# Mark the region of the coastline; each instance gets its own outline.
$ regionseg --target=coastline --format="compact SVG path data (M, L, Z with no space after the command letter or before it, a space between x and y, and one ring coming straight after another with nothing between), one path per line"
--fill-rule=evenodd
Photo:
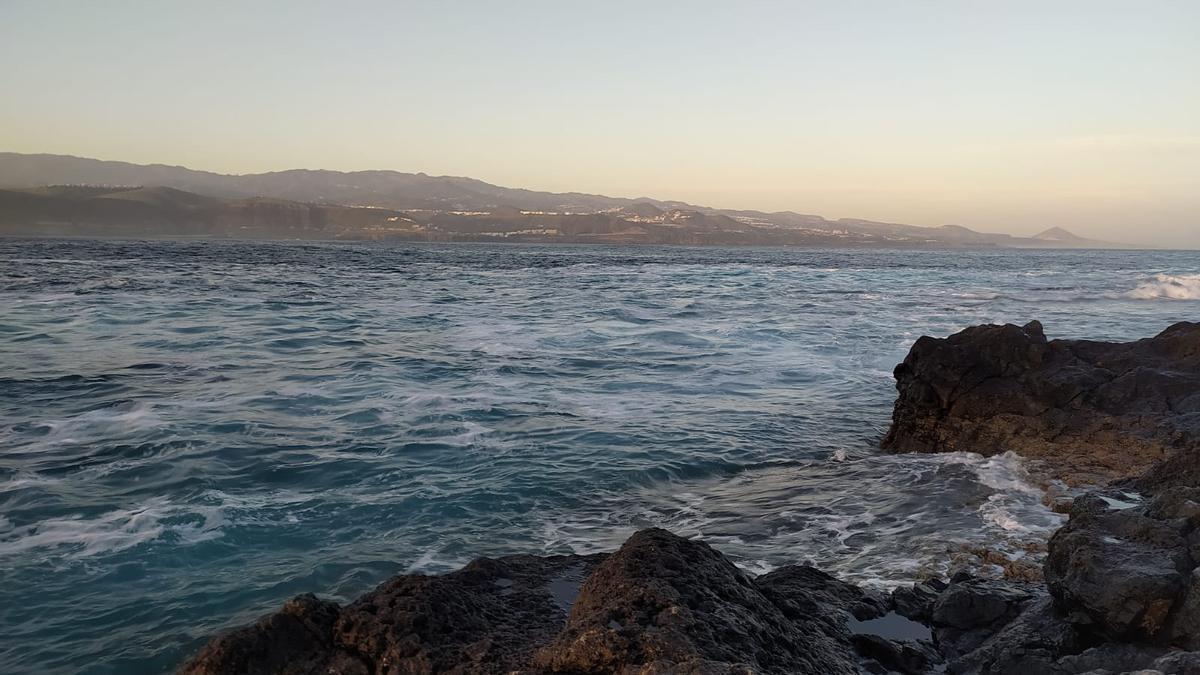
M396 237L376 238L243 237L207 235L155 235L49 234L14 232L0 232L0 240L57 241L91 241L124 242L155 241L306 244L305 243L405 245L470 245L491 244L525 246L569 247L642 248L699 249L830 250L865 251L995 252L1079 252L1098 251L1122 253L1188 252L1200 249L1145 247L1027 246L1012 246L977 244L956 245L944 243L935 244L894 242L880 243L817 242L769 244L753 243L678 243L631 241L599 241L592 239L526 239L502 237L430 239Z
M896 373L900 395L884 445L894 451L957 451L989 432L993 450L1012 444L1051 464L1058 449L1064 462L1052 474L1092 488L1069 506L1070 521L1049 540L1044 582L986 580L963 575L897 588L890 597L837 580L809 566L789 566L753 578L706 545L653 529L638 533L614 554L586 557L481 559L448 576L400 575L344 608L303 595L255 625L217 637L180 671L184 673L283 672L525 672L529 673L930 672L939 668L956 673L1044 672L1082 673L1119 663L1180 673L1198 672L1200 643L1200 487L1196 480L1200 393L1200 324L1178 324L1138 343L1048 342L1036 321L1027 326L975 327L946 339L920 339ZM1134 447L1131 462L1078 452L1102 440L1117 458ZM1114 419L1115 412L1132 406L1140 426ZM1100 376L1065 358L1095 363ZM1124 359L1133 365L1123 372L1110 367ZM966 376L979 382L961 388Z

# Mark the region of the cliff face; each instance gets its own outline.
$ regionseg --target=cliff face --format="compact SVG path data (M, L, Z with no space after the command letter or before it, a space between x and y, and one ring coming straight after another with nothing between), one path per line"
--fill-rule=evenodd
M898 393L891 427L881 446L896 452L972 451L987 455L1012 451L1032 459L1043 474L1077 484L1093 484L1114 478L1139 476L1154 464L1173 457L1178 465L1195 465L1200 446L1200 324L1180 323L1151 338L1129 343L1109 343L1080 340L1047 340L1038 322L1023 326L976 326L944 339L921 337L895 371Z

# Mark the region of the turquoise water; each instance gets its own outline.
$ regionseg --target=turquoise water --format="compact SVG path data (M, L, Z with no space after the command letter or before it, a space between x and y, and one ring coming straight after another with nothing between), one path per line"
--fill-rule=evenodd
M807 560L859 581L893 584L939 568L969 544L1014 552L1044 538L1058 523L1014 457L890 457L874 450L889 420L894 391L890 371L920 334L943 335L974 323L1040 319L1051 337L1126 339L1149 336L1175 321L1200 318L1200 256L1194 253L1132 252L830 250L0 240L0 629L0 672L156 673L169 670L215 630L252 619L300 591L348 600L398 571L445 571L483 553L601 551L648 524L703 537L754 571Z

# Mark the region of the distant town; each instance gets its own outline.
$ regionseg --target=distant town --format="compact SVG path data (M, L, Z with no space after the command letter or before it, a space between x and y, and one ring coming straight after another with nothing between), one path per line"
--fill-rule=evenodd
M796 213L725 210L646 198L618 198L578 193L552 193L500 187L473 179L384 171L346 172L299 170L247 175L228 175L160 165L140 165L67 156L0 153L0 235L38 237L179 237L267 239L536 242L683 245L1080 248L1135 248L1129 245L1085 239L1055 226L1033 237L981 232L954 225L927 227L854 219L828 220L820 216Z

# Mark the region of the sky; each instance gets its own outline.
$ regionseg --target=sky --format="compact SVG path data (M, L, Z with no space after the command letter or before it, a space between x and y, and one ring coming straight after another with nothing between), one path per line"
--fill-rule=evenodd
M1200 1L876 1L490 1L188 2L0 0L0 151L56 153L238 173L298 168L380 169L468 176L511 187L675 199L713 207L773 210L1028 234L1053 226L1107 240L1200 248Z

